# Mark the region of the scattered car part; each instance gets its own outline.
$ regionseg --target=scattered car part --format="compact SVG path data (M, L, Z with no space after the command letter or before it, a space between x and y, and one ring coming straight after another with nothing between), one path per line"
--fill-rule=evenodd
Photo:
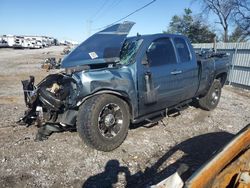
M48 71L51 69L59 69L61 64L61 59L59 59L57 63L56 58L52 57L54 58L48 58L42 63L41 67L42 69L46 69Z
M23 117L18 120L20 121L16 122L21 125L25 125L30 126L36 119L37 118L36 109L35 109L37 105L36 101L37 97L36 87L34 85L35 81L35 77L34 76L30 76L29 79L21 81L23 88L24 96L24 100L26 105L28 109L25 112Z
M183 188L184 183L183 182L181 178L177 172L176 172L170 176L166 179L162 181L156 185L150 186L150 188Z
M64 48L63 53L62 51L61 55L66 55L70 53L72 49L71 48L70 46L66 46L68 47Z

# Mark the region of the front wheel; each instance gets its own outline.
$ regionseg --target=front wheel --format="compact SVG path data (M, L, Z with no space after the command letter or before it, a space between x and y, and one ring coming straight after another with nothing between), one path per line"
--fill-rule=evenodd
M209 111L215 109L217 106L219 102L221 94L221 90L222 86L220 81L216 79L217 80L214 80L209 90L205 96L199 99L199 104L201 108Z
M98 150L105 151L109 151L113 150L122 144L127 135L128 131L129 123L129 109L127 103L121 99L113 95L107 94L99 95L94 96L83 103L79 110L77 118L77 129L83 141L88 145Z

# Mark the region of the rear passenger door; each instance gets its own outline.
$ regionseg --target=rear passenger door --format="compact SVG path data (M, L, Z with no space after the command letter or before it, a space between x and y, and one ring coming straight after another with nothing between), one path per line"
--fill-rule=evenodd
M183 101L192 98L195 94L198 88L198 68L197 63L195 59L192 55L190 48L191 48L185 39L181 37L176 37L173 39L175 48L177 53L178 61L178 69L181 73L175 78L178 80L179 87L181 88L180 101Z
M144 81L144 86L142 90L139 90L140 94L140 97L143 101L140 102L140 111L144 114L159 110L175 104L179 102L182 88L175 76L179 74L178 69L177 59L174 47L171 38L161 38L152 42L149 46L147 52L144 56L148 63L144 67L144 72L142 76L145 77L146 74L150 74L151 76L152 89L155 89L156 93L156 102L152 104L147 104L145 97L145 91L147 88ZM146 63L141 63L144 64Z

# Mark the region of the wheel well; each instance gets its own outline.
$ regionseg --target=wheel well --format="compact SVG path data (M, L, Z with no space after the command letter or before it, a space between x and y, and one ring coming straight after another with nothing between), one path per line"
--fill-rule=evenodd
M133 108L131 103L129 99L129 98L126 97L122 95L112 94L114 95L121 99L122 100L126 102L129 108L129 112L130 116L129 119L131 120L133 116Z
M225 83L227 78L227 73L221 73L217 75L216 78L217 79L219 79L221 83L222 87Z
M80 103L82 103L90 98L92 98L94 96L104 94L108 94L113 95L117 97L126 102L129 108L130 120L133 118L133 108L131 103L128 97L123 95L123 94L118 92L110 91L106 90L108 91L101 90L101 91L94 93L90 96L89 96Z

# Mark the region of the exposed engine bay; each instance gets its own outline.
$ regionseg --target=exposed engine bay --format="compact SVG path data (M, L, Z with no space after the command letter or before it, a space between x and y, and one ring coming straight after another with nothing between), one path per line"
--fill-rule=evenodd
M51 130L50 132L56 132L64 130L70 130L75 129L75 125L77 110L76 104L78 92L78 88L76 82L73 78L61 73L49 75L45 78L36 86L34 86L35 79L33 75L27 80L23 80L22 82L24 94L24 98L26 105L28 108L25 112L24 117L19 120L19 124L25 124L28 126L34 123L39 127L44 130L44 126Z

